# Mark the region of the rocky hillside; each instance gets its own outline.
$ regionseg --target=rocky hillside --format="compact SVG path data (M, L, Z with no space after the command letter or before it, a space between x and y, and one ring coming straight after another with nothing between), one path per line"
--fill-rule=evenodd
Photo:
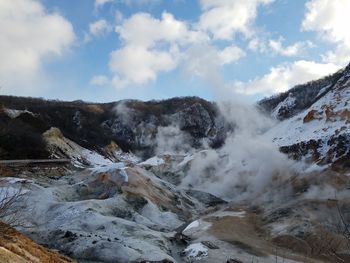
M336 84L340 81L344 80L344 78L350 70L350 64L346 68L339 71L332 75L324 77L324 78L296 86L289 90L283 93L261 100L258 104L262 110L271 115L279 120L284 120L294 116L299 113L305 110L333 89Z
M37 158L47 158L50 154L47 150L45 139L41 135L52 127L58 128L65 137L88 149L103 152L103 148L114 141L122 150L137 152L149 156L153 154L157 144L157 134L162 127L172 126L175 134L184 131L189 137L188 143L194 146L199 145L202 138L208 138L208 143L217 148L224 142L225 128L220 118L217 107L212 103L196 97L176 98L163 101L153 101L145 102L129 100L103 104L89 103L78 101L71 102L51 101L39 99L4 96L0 96L0 159Z
M304 159L321 164L332 164L334 168L342 169L350 167L349 157L350 153L350 65L344 69L332 75L320 80L297 86L287 92L271 98L262 101L258 104L269 114L280 121L275 127L268 132L271 139L281 147L281 150L296 159Z

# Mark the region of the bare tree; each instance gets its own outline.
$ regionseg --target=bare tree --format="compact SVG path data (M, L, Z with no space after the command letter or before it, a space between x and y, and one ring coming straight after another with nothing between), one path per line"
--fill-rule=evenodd
M12 227L22 226L24 224L21 220L20 211L24 208L25 198L25 193L22 188L15 188L4 184L4 180L0 180L0 223L1 221L0 228L0 235L4 236L10 231Z

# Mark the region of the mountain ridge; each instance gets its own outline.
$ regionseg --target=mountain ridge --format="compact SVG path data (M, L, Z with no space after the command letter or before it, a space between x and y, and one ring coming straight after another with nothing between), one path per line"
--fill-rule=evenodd
M0 112L0 118L2 130L2 136L11 136L11 132L26 130L24 137L41 145L36 153L19 156L19 158L41 158L49 155L44 149L41 134L53 127L59 128L64 136L91 150L99 150L114 141L125 151L150 151L147 155L151 156L154 149L154 141L158 127L165 127L175 123L181 131L187 132L192 137L199 140L205 137L211 137L212 144L222 144L224 137L224 131L217 128L216 118L218 110L215 104L196 97L174 98L163 101L153 101L145 102L133 100L127 100L109 103L98 103L47 101L39 99L4 96L0 96L0 104L2 108ZM6 142L1 142L0 147L6 146ZM7 158L13 158L17 157L10 154ZM22 147L19 143L18 148Z
M105 148L114 143L125 152L133 152L144 158L149 158L156 153L161 134L178 136L184 132L188 144L192 147L199 147L204 141L214 148L221 147L225 142L228 132L233 132L235 124L229 123L224 118L220 108L216 103L207 101L198 97L181 97L158 101L154 100L150 101L126 100L104 103L95 103L79 101L73 101L69 102L36 98L28 98L9 96L0 96L0 159L48 158L51 154L42 134L54 127L59 129L63 136L83 147L102 155L106 155ZM295 86L286 92L259 101L256 105L261 112L278 120L278 124L270 130L271 140L275 141L282 151L298 161L302 158L321 164L329 164L337 161L330 157L331 153L327 154L320 153L320 149L326 145L329 149L325 152L348 152L346 144L350 136L345 134L350 111L345 103L336 113L332 110L346 98L344 91L348 89L348 81L350 77L350 64L342 70L318 80ZM323 129L328 129L330 118L343 118L344 123L339 125L340 130L334 129L335 136L320 132L320 137L311 135L302 140L293 130L307 130L324 115L325 120L323 124L317 124ZM300 123L290 126L283 136L278 133L288 121ZM314 105L318 103L323 103L318 107ZM282 136L284 140L279 140L278 136ZM34 143L38 147L31 147ZM333 92L338 94L332 97Z
M350 63L345 68L341 69L335 73L320 79L308 82L304 84L300 84L293 87L287 91L261 100L257 104L262 110L268 114L273 114L273 110L277 111L275 115L276 119L283 120L292 117L303 110L309 107L314 103L325 95L335 86L342 76L350 71ZM294 106L296 108L289 109L286 107L277 107L291 95L297 95L297 97ZM307 98L309 96L312 98Z

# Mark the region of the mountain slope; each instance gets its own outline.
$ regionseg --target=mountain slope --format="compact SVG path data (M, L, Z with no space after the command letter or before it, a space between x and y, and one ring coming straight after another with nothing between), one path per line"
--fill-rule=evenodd
M284 152L297 159L305 158L309 161L316 162L319 164L331 164L335 167L345 167L349 168L350 130L350 65L344 69L331 76L325 78L321 80L298 86L279 96L261 101L259 105L273 116L281 121L273 128L267 134L281 149Z
M70 102L50 101L39 99L4 96L0 96L0 159L37 158L43 158L48 157L50 153L46 149L42 134L52 127L59 128L64 136L85 148L99 152L113 141L125 151L137 151L146 156L151 156L157 146L157 135L162 127L172 126L176 133L184 132L190 140L188 142L194 146L198 145L203 138L208 138L208 142L214 146L219 146L223 143L225 136L225 129L224 124L219 117L219 112L215 104L196 97L175 98L163 101L152 101L146 102L131 100L100 104L96 103L87 103L79 101Z
M333 75L327 76L321 79L298 85L289 90L285 92L262 100L258 102L258 104L262 110L280 120L283 120L294 116L304 110L305 110L333 89L336 84L349 72L350 68L350 64L344 69L340 70Z

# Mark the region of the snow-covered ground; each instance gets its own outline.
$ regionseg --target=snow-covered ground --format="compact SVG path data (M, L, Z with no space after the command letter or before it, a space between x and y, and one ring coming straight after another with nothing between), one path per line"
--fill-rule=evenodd
M155 156L143 162L139 163L140 166L157 166L161 165L165 163L164 159L157 156Z
M342 112L350 109L350 89L341 89L343 90L332 91L323 97L306 110L289 119L279 122L276 126L269 130L267 134L277 145L282 146L291 145L300 142L328 138L336 133L337 130L343 133L350 131L350 127L348 124L348 119L342 119L340 115ZM310 111L315 111L315 118L308 122L304 122L305 117ZM327 108L332 109L331 111L338 115L327 119L326 112ZM341 98L341 102L340 100L336 98Z
M350 135L350 79L347 82L335 87L317 101L307 109L292 117L278 123L266 133L267 138L273 141L278 146L288 146L303 142L307 143L312 140L321 142L317 150L320 155L320 159L324 158L330 149L329 140L335 136L344 135ZM284 103L291 103L292 100L288 97ZM278 106L275 110L277 111Z

